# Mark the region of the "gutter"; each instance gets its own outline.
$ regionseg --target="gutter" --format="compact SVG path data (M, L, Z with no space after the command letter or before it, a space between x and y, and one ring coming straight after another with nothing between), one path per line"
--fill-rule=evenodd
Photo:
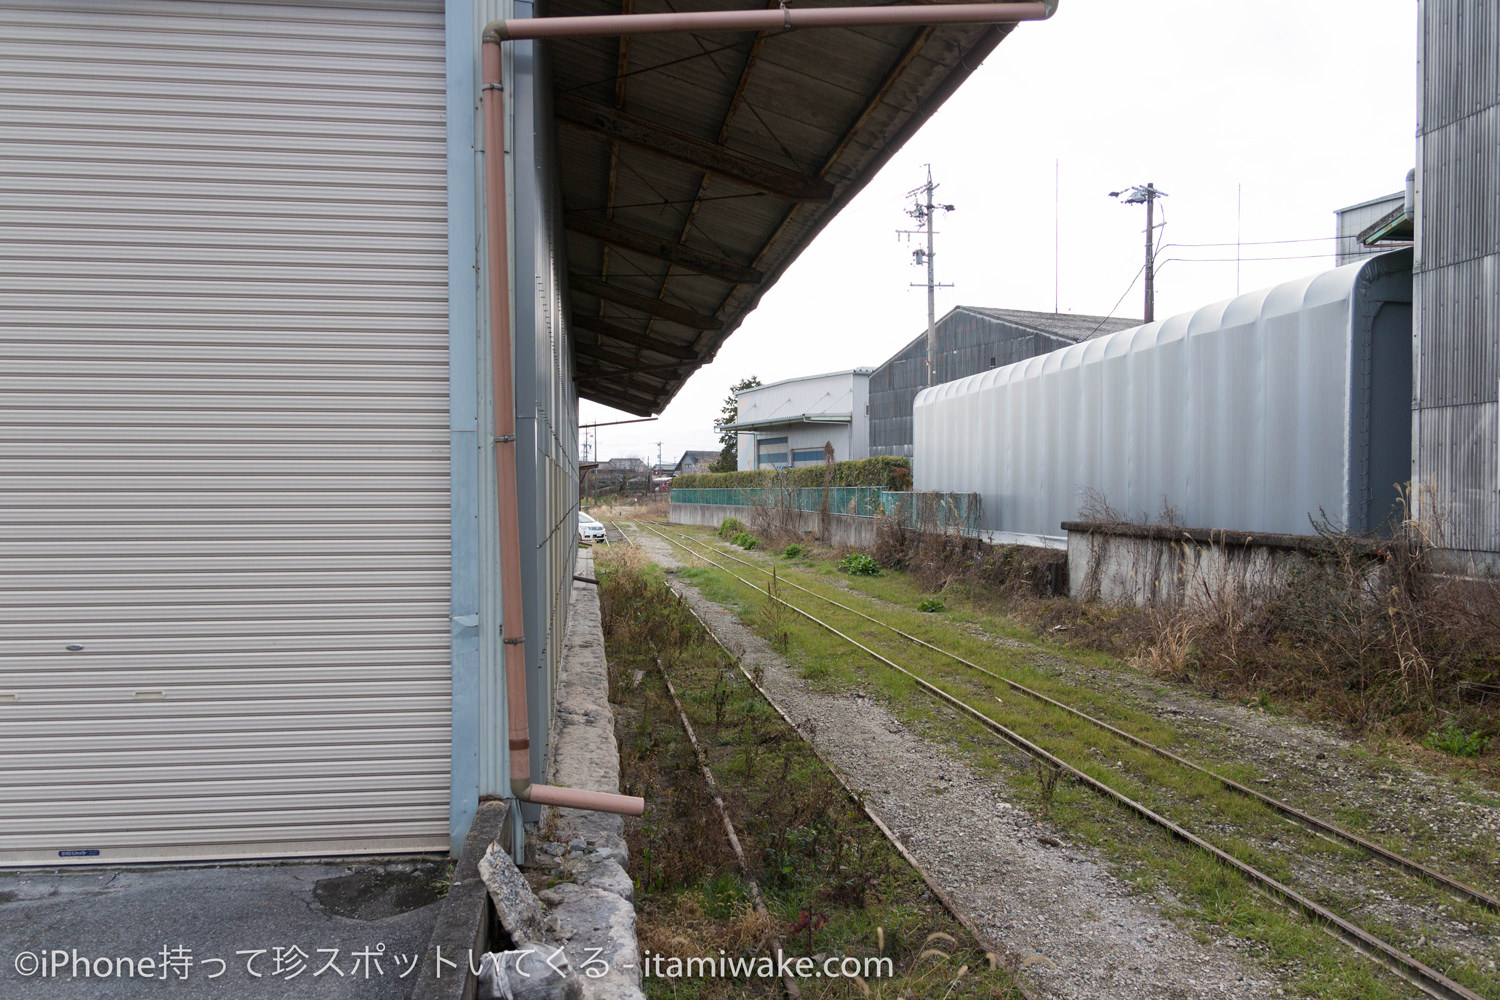
M721 430L749 431L771 427L794 424L848 425L852 423L852 415L846 414L817 415L813 414L803 414L798 416L778 417L727 424L716 424L715 427Z
M807 9L766 9L496 20L482 30L482 115L485 147L484 170L488 286L494 408L493 424L501 559L502 609L502 641L506 681L511 790L516 798L526 802L639 816L645 809L640 797L535 784L531 781L523 599L520 559L515 409L510 316L511 297L503 149L504 119L501 42L515 40L722 31L773 31L804 27L835 27L1007 23L1049 19L1057 9L1058 0L1030 2L842 7Z

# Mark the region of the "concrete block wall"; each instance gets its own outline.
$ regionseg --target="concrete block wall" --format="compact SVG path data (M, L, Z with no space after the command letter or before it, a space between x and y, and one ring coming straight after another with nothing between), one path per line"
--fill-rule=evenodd
M876 518L838 514L826 514L828 521L828 537L824 538L820 523L824 515L812 511L778 512L796 518L797 532L830 545L863 548L873 547L876 540ZM757 518L766 518L765 512L758 508L740 506L674 503L670 505L670 520L679 524L702 525L718 528L728 516L738 518L753 532L764 529L764 524L757 524Z

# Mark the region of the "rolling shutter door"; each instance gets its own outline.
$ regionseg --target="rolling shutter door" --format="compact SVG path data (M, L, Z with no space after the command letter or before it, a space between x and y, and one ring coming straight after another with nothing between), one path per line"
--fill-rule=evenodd
M447 850L450 750L449 543L444 66L442 3L272 4L180 0L0 3L0 865Z

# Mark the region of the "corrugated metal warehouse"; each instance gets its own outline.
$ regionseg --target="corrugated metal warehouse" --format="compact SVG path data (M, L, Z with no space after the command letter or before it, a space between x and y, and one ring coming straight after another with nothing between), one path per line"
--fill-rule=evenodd
M1417 231L1414 296L1416 325L1412 476L1426 517L1437 527L1460 569L1500 572L1500 56L1500 0L1422 0L1417 153Z
M879 27L703 36L745 43L710 61L694 35L504 43L495 86L482 87L481 26L531 7L494 0L0 0L0 474L0 865L440 851L460 841L481 796L516 797L516 768L541 775L575 544L579 395L640 413L659 412L812 238L1005 36L1012 26ZM505 648L523 651L528 728L508 733ZM594 0L564 0L551 14L614 12ZM481 92L507 139L482 127ZM514 549L519 584L500 585ZM501 481L513 452L517 486Z
M935 323L938 383L948 382L1054 351L1090 337L1109 333L1135 325L1133 320L1072 314L957 306ZM869 384L869 455L911 456L913 452L912 407L918 392L927 386L927 336L925 331L871 373Z
M738 470L820 465L825 461L824 446L832 445L836 462L869 457L866 415L870 369L862 369L798 377L740 391L737 395L738 415L735 423L722 426L738 430L737 448Z
M1339 527L1371 531L1384 520L1409 469L1410 251L1399 251L1079 344L1013 365L922 391L915 404L917 489L981 493L983 529L1053 537L1097 496L1125 518L1151 521L1169 504L1183 526L1308 535L1323 512Z

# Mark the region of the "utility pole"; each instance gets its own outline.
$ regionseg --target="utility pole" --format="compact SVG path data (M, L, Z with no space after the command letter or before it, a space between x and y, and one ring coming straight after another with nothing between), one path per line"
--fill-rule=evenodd
M1150 323L1154 320L1155 270L1154 231L1156 227L1154 221L1154 203L1156 199L1167 196L1165 192L1155 188L1153 182L1148 181L1146 185L1110 192L1111 197L1120 198L1123 204L1133 204L1142 203L1146 204L1147 222L1145 233L1145 262L1144 267L1145 283L1144 322Z
M1154 253L1153 240L1154 230L1153 213L1155 197L1155 191L1149 180L1147 186L1146 211L1145 249L1144 272L1145 276L1144 321L1150 324L1154 319Z
M898 236L926 235L926 248L913 251L914 264L926 266L927 278L925 285L927 292L927 385L937 384L937 353L935 331L935 290L940 287L952 287L952 284L938 284L935 279L934 258L934 234L933 223L936 211L952 212L955 208L953 204L935 204L933 196L938 185L933 183L930 164L927 164L927 183L908 192L907 196L916 202L905 213L918 222L921 228L914 230L897 230ZM917 283L912 283L911 287L924 287Z

